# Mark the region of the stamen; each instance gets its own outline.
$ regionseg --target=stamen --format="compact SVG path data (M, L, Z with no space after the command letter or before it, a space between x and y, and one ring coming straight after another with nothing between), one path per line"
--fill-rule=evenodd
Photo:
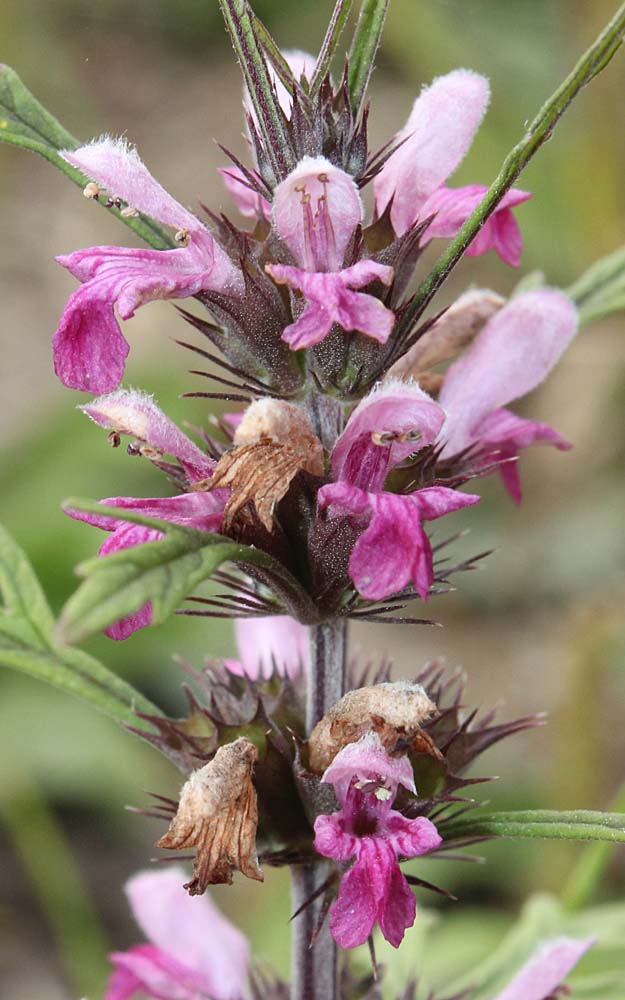
M181 228L175 234L174 238L175 242L181 246L185 247L189 245L191 241L191 235L187 229Z
M107 439L110 446L114 448L118 448L121 443L121 437L118 431L111 431L109 434Z
M375 431L371 433L371 439L373 444L379 447L389 447L398 439L398 435L395 432L388 431L379 432Z
M100 190L99 186L94 182L89 182L83 190L83 195L86 199L91 200L99 200Z

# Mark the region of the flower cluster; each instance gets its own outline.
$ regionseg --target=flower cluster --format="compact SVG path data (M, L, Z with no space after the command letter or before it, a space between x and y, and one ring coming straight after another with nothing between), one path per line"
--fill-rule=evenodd
M367 151L366 117L351 105L345 79L335 87L329 74L313 92L316 59L303 53L290 53L291 84L275 83L277 112L292 148L282 168L263 135L257 107L245 96L252 160L222 169L225 185L249 228L210 214L206 225L164 191L127 142L105 138L62 155L89 180L84 193L97 200L106 192L124 214L141 213L175 231L168 250L89 247L58 259L82 283L68 301L53 343L55 370L65 385L99 395L81 407L116 447L126 435L130 453L141 455L167 475L173 495L146 498L108 497L102 513L68 507L67 513L108 532L101 556L160 541L170 524L236 542L236 572L214 574L232 596L202 599L193 613L237 616L240 658L198 673L201 695L190 694L188 718L145 717L155 728L147 737L178 765L186 777L177 803L161 799L156 814L170 822L157 846L169 850L195 848L194 875L185 888L200 896L212 883L232 881L233 870L262 881L262 864L333 862L323 893L332 936L345 949L370 941L375 925L396 948L416 915L412 885L436 888L401 871L401 862L445 848L447 808L467 783L466 768L485 747L536 720L497 726L461 714L458 697L443 705L448 687L434 666L409 683L357 683L306 731L301 682L309 667L304 628L354 617L377 620L414 600L428 601L453 571L438 564L425 524L480 501L461 486L498 470L513 500L521 500L517 456L535 441L570 447L557 431L507 409L546 378L577 331L577 311L565 294L551 287L522 292L507 301L490 290L471 290L438 316L422 319L410 283L428 243L454 236L484 196L483 186L449 187L447 181L464 158L489 103L489 83L477 73L459 69L435 80L417 97L406 126L373 158ZM234 999L248 996L248 946L206 899L190 903L172 869L165 875L139 875L127 886L132 908L151 943L117 954L106 1000L123 1000L140 990L167 1000ZM228 374L204 373L228 386L247 407L225 415L199 445L173 423L145 392L120 387L129 348L119 324L149 300L193 298L212 318L181 310L185 319L217 346L219 355L190 346ZM541 999L557 986L588 944L561 940L527 965L498 1000ZM494 249L509 265L518 266L523 242L513 210L531 195L512 188L465 251L470 257ZM146 600L106 630L116 640L152 623L154 606ZM362 190L373 185L374 217L366 220ZM250 570L245 551L266 556L261 569Z

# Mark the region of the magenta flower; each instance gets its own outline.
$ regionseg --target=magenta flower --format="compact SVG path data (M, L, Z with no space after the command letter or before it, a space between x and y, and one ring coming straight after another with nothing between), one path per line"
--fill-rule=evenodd
M200 450L158 407L151 396L135 390L119 390L80 407L93 421L116 434L127 434L146 445L149 457L170 454L179 462L187 476L190 485L211 475L216 463ZM213 533L219 531L229 491L223 489L210 492L193 491L172 497L154 498L113 497L100 501L106 505L135 511L147 516ZM100 556L162 538L162 532L116 518L65 508L67 514L111 533L99 550ZM110 638L123 640L138 629L151 624L152 607L148 602L140 609L110 626L105 632Z
M493 248L508 265L516 267L520 265L523 243L520 228L511 209L531 198L531 193L518 189L510 189L474 238L466 251L467 256L478 256ZM435 214L433 221L422 237L423 244L434 237L454 237L487 192L487 187L480 185L469 185L456 189L440 185L427 200L420 215L424 219Z
M516 457L521 449L537 441L546 441L563 450L572 446L556 431L547 425L524 419L503 408L510 402L532 391L552 369L576 333L578 321L576 308L564 293L553 289L541 289L515 297L491 318L472 344L447 370L439 396L439 403L448 413L440 440L445 442L442 454L445 459L473 445L480 447L486 461ZM521 500L521 487L516 463L508 462L500 466L505 485L515 502Z
M150 943L134 946L124 952L114 952L109 956L116 969L110 977L104 1000L127 1000L139 993L162 1000L243 1000L247 995L246 985L249 966L249 948L245 937L221 914L207 895L195 897L189 896L183 887L184 873L181 869L168 867L166 871L138 873L126 883L126 891L134 917Z
M282 615L245 619L236 619L235 624L235 633L239 656L238 660L228 659L224 661L229 671L239 676L246 676L252 679L269 679L275 674L293 679L306 669L309 661L307 628L292 618Z
M105 246L87 248L56 259L83 283L68 301L53 340L55 370L62 382L70 387L92 392L105 392L115 389L121 381L129 348L114 313L115 305L122 320L132 317L138 307L151 300L192 296L209 289L231 294L243 292L243 276L202 223L169 195L151 175L135 151L122 141L104 138L79 149L62 153L64 158L116 198L162 223L176 228L178 238L183 245L176 249L162 251Z
M390 203L391 222L397 235L402 235L416 223L436 213L435 219L422 238L423 243L434 237L449 237L454 235L476 207L487 189L473 184L455 189L446 187L444 183L462 161L487 108L490 94L488 81L476 72L460 69L435 79L417 98L407 122L396 138L401 145L390 157L374 181L376 212L380 216ZM522 244L519 228L510 209L531 197L530 193L511 189L469 247L468 255L482 254L493 247L508 264L518 265Z
M594 938L580 940L566 937L562 937L544 943L526 963L503 991L494 1000L549 1000L573 968L594 942Z
M382 934L395 947L399 947L406 929L414 924L417 902L398 864L398 856L412 858L426 853L438 847L442 840L433 823L425 817L409 820L392 808L399 784L415 792L412 769L408 757L392 758L386 753L377 734L370 733L341 750L323 776L322 781L333 784L341 809L333 815L320 815L315 822L315 849L324 856L343 863L354 857L355 862L342 878L338 896L330 910L330 931L339 945L347 949L362 944L370 935L375 924L379 923Z
M356 228L362 220L363 207L356 185L350 176L323 158L305 157L275 190L273 209L273 224L299 266L268 264L265 269L276 281L302 293L306 305L297 319L285 328L282 338L294 349L312 346L326 337L335 322L347 331L357 330L385 343L394 325L394 314L376 297L355 291L375 281L389 286L393 279L393 268L370 260L362 260L343 270L346 251Z
M137 512L147 517L157 518L202 531L214 533L220 530L225 502L222 489L212 492L193 492L173 497L152 498L112 497L100 501L105 505ZM117 518L85 512L65 507L65 512L75 519L81 520L111 533L100 548L98 554L102 556L127 548L163 538L162 532ZM123 640L137 630L150 625L152 618L152 608L149 602L138 610L118 621L104 631L109 637L116 640Z
M431 547L421 521L438 518L447 513L478 502L478 496L438 486L419 489L409 494L396 494L383 490L387 474L417 449L433 443L441 431L445 418L444 410L414 383L390 380L369 394L354 410L332 453L331 462L335 482L323 486L316 495L319 509L330 508L330 517L349 516L354 523L364 528L351 553L349 565L350 575L360 595L372 600L379 600L403 589L412 581L418 594L426 601L433 579L433 560Z
M171 454L180 463L191 482L209 477L217 463L210 458L166 416L150 395L141 391L121 389L115 392L96 398L79 408L96 423L118 434L128 435L146 444L160 455Z

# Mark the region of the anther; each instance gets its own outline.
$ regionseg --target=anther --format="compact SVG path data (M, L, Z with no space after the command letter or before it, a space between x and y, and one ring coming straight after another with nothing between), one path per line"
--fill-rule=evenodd
M83 195L86 199L91 200L99 200L100 190L98 186L95 182L89 182L83 190Z
M122 208L120 213L123 218L135 218L139 216L139 211L131 205L128 205Z
M118 448L121 443L121 438L120 434L116 431L111 431L109 434L107 439L110 446L114 448Z
M371 440L376 446L383 447L388 447L394 443L398 438L397 434L389 431L379 432L375 431L371 433Z
M136 441L128 444L127 447L127 452L129 456L135 457L141 455L141 443Z
M184 247L188 246L191 241L191 235L187 229L181 228L175 234L174 239L177 244Z
M423 433L418 429L414 428L398 436L398 440L404 442L415 442L421 439Z

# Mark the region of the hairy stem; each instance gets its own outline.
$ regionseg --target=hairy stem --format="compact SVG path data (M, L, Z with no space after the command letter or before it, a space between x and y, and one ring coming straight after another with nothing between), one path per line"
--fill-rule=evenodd
M330 934L327 919L318 934L312 949L310 944L317 927L317 921L324 894L307 908L293 921L291 1000L336 1000L338 996L337 971L337 948ZM330 707L342 696L344 688L346 641L346 621L335 620L310 628L311 657L308 678L307 709L307 731L309 732ZM292 867L292 904L294 913L321 885L328 876L328 864L320 860L316 863Z
M498 174L480 203L439 258L412 300L404 318L406 326L415 321L422 313L463 255L472 240L493 212L539 148L550 138L557 123L575 97L605 68L622 43L625 32L625 4L618 9L613 18L581 58L572 71L542 107L522 138L506 157Z

